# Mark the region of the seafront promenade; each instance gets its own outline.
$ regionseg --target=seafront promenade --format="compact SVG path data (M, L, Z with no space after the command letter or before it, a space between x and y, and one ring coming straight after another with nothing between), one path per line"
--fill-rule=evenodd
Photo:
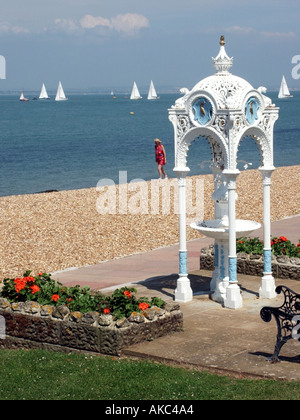
M201 248L211 243L210 239L202 238L188 242L188 264L191 283L195 296L192 302L180 304L184 317L184 328L181 332L130 347L124 351L124 355L140 358L146 358L167 363L241 377L247 377L289 380L300 380L300 342L292 340L283 347L281 354L282 362L276 365L266 361L266 357L273 353L277 331L275 319L266 324L260 317L260 309L264 306L279 306L283 303L281 295L272 300L258 299L258 292L261 279L257 277L238 275L243 297L243 308L238 310L225 309L221 305L210 300L208 294L211 272L199 270L199 260ZM53 277L68 286L78 284L82 286L87 285L104 293L108 293L121 286L127 285L136 288L139 296L158 296L167 301L173 299L177 281L178 259L178 245L171 246L102 263L87 267L55 273ZM298 241L300 215L271 223L273 236L285 235L294 242ZM300 281L284 280L276 280L276 285L284 284L300 294ZM262 228L256 235L262 235Z

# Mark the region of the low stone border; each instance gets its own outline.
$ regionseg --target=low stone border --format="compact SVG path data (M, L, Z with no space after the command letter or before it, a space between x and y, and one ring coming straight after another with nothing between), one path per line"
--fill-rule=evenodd
M154 306L141 313L133 313L128 319L114 320L112 315L101 315L95 311L85 314L77 312L71 313L67 307L63 306L56 307L50 306L41 306L35 302L31 302L10 304L6 299L0 298L0 315L5 321L5 338L0 340L0 348L39 348L62 351L81 351L120 356L123 348L146 340L150 340L181 330L183 326L183 315L178 304L173 302L165 304L164 310Z
M272 270L274 278L287 279L291 279L300 281L300 258L290 258L287 256L277 256L272 255ZM262 277L264 268L263 257L262 255L258 255L242 253L238 253L237 268L238 273L248 275ZM201 250L200 261L200 269L212 271L214 270L214 246L210 244L210 246Z

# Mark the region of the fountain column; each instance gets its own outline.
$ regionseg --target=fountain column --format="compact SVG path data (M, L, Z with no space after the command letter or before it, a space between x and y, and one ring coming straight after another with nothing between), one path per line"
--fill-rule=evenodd
M237 272L236 238L236 179L240 172L238 170L232 171L228 170L224 170L223 173L227 179L228 197L228 208L229 230L229 252L228 261L229 281L229 285L226 290L226 297L224 301L224 306L231 309L237 309L243 306L241 292L239 285L238 287Z
M175 301L184 303L193 300L193 292L190 285L190 281L188 277L187 262L187 251L186 228L186 176L190 169L186 168L182 170L173 169L178 178L178 199L179 221L179 233L180 237L179 252L179 277L177 283L177 287L175 291Z
M272 274L272 259L271 236L271 196L270 192L271 186L271 178L272 174L275 169L274 167L267 168L259 168L263 178L263 198L264 220L263 224L264 228L264 270L260 288L259 291L259 297L264 298L271 299L276 297L275 287L275 282L274 278Z
M210 290L214 292L215 291L220 278L220 265L219 261L220 257L221 245L220 241L217 239L215 239L214 247L215 263L215 267L213 272L212 279L210 285ZM214 190L215 192L221 187L222 183L222 169L217 165L212 165L212 167L211 167L214 177ZM215 219L221 219L222 215L221 214L221 210L217 200L213 200L215 201Z
M211 298L215 301L223 304L226 297L226 290L229 284L228 265L228 240L224 238L222 234L217 234L215 240L215 271L214 269L211 285L211 291L213 291ZM228 213L228 194L227 183L225 178L220 170L219 176L215 181L215 190L212 196L212 198L215 203L215 212L216 228L224 229L228 229L229 224Z

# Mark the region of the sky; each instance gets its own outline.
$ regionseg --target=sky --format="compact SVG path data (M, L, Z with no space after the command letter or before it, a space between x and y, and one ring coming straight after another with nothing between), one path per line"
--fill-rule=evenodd
M227 55L234 58L232 73L246 79L256 88L263 85L270 89L278 89L284 73L290 88L300 88L300 79L292 78L292 58L300 54L300 0L293 0L146 0L0 0L0 53L6 60L6 80L0 80L0 91L21 89L39 91L43 82L49 90L57 88L58 80L62 81L65 90L99 88L116 90L121 87L130 91L134 80L142 90L146 90L152 78L158 91L167 86L175 88L187 87L191 88L202 79L213 74L212 58L218 54L220 36L225 35Z

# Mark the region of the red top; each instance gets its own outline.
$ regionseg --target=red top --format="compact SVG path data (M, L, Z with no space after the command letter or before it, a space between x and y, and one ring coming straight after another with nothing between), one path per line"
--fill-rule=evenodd
M165 159L163 150L163 146L160 144L157 146L155 146L156 160L156 162L160 165L165 165Z

